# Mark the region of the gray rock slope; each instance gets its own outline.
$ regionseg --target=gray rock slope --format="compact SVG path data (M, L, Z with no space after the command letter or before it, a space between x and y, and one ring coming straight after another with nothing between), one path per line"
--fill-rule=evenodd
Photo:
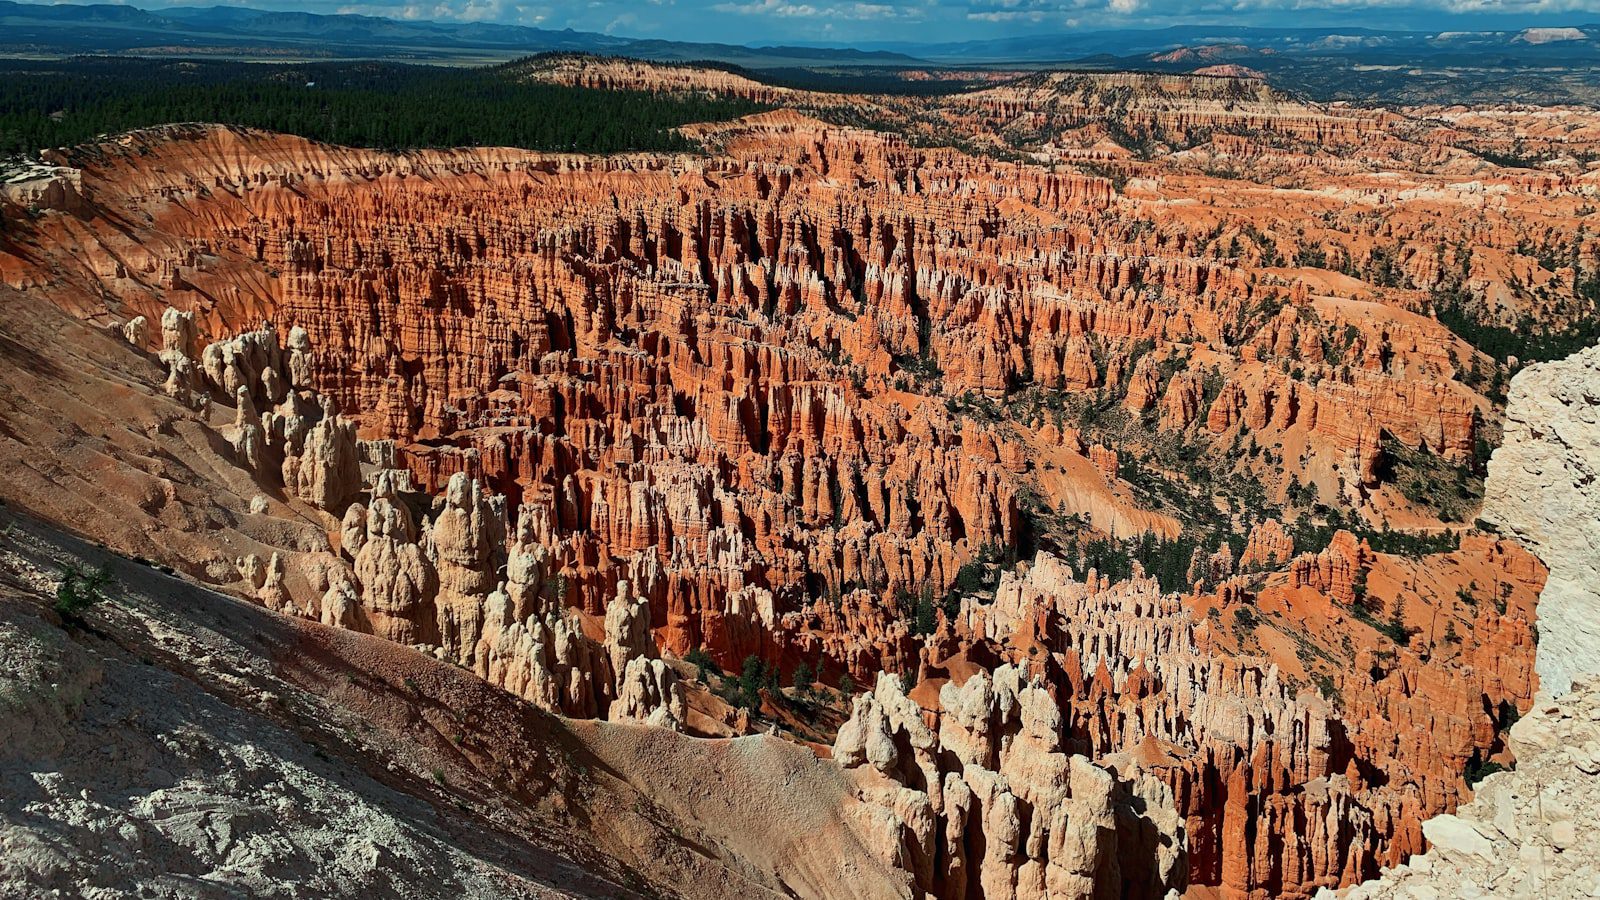
M362 738L362 722L275 678L266 657L241 644L233 628L250 622L271 627L271 618L139 565L117 561L40 526L0 516L0 897L531 897L569 895L617 896L630 892L567 860L473 822L459 808L402 789L430 775L406 771L412 760L367 766L359 755L388 755ZM109 599L77 626L67 627L38 601L54 595L61 564L91 565L113 560ZM176 614L202 594L241 615L198 628Z

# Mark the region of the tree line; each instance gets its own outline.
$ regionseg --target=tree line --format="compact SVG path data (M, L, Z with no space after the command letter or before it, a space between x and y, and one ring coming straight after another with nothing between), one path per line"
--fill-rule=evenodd
M519 80L513 67L450 68L370 62L283 64L84 57L65 60L9 60L0 75L0 156L31 155L43 148L82 144L106 134L176 122L208 122L272 130L336 144L392 150L460 146L504 146L553 152L693 151L699 146L672 129L691 122L728 120L765 108L740 99L570 87Z

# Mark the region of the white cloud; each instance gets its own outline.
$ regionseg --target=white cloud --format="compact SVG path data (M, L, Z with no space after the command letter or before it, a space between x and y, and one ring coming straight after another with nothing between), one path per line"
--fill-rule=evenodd
M896 19L917 20L923 18L924 10L919 8L907 8L885 3L859 2L818 7L808 3L795 3L788 0L754 0L746 3L721 2L709 7L713 11L737 15L758 16L767 16L779 18L819 18L827 20L867 21Z
M921 11L916 9L902 10L892 5L877 3L865 3L859 2L835 8L835 12L843 12L847 18L858 20L888 19L906 16L915 17L920 16Z
M997 11L968 13L966 17L968 20L992 23L1016 22L1020 21L1036 23L1044 21L1046 14L1042 11L1037 10L1027 11L1003 10Z
M547 11L537 7L499 0L441 0L434 3L360 3L343 5L329 11L339 14L354 14L385 17L409 21L492 22L528 25L536 25L548 18Z
M754 2L742 4L728 3L717 3L710 8L714 11L738 15L752 15L771 16L783 18L810 17L817 15L817 8L807 4L796 4L778 0L758 0Z

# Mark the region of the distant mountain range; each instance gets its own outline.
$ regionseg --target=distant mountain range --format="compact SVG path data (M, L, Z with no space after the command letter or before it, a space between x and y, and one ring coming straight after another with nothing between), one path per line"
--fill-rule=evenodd
M1577 57L1594 61L1600 46L1600 24L1569 28L1532 28L1517 30L1433 32L1324 27L1295 28L1216 25L1182 25L1150 30L1115 30L1044 35L1028 35L999 39L937 44L875 43L868 48L898 52L930 60L974 62L1035 62L1075 60L1095 56L1123 57L1158 54L1178 48L1229 45L1296 56L1389 56L1411 62L1442 56L1460 55L1482 65L1484 52L1503 54L1515 59Z
M919 62L897 51L745 46L620 38L598 33L543 29L507 24L406 21L363 15L268 11L237 7L179 7L152 11L124 5L38 5L0 0L0 55L64 55L94 53L209 56L258 59L330 59L377 58L423 62L490 62L539 52L570 51L626 55L662 61L710 59L757 68L822 65L903 65Z
M622 38L605 34L501 24L406 21L363 15L267 11L233 6L177 7L153 11L125 5L40 5L0 0L0 55L55 56L94 53L219 57L262 60L375 58L434 63L492 62L538 52L571 51L624 55L660 61L714 60L755 69L819 67L897 67L937 63L965 65L1077 62L1132 65L1178 48L1223 45L1293 57L1358 57L1363 64L1483 65L1498 61L1511 66L1556 62L1592 65L1600 55L1600 25L1496 31L1426 32L1324 27L1304 28L1180 25L1160 29L1078 32L950 43L881 43L852 48L816 46L752 46Z

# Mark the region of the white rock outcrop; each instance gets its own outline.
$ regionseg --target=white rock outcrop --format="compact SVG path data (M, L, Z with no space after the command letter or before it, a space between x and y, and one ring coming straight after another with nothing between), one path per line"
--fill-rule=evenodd
M121 333L123 337L129 344L138 349L143 350L148 340L148 331L149 323L145 316L140 315L134 317L121 326Z
M1531 366L1518 373L1511 382L1503 442L1489 461L1482 518L1522 541L1549 567L1549 577L1538 604L1540 640L1536 666L1543 690L1556 697L1565 692L1575 675L1600 673L1600 347L1593 347L1560 361Z
M1541 693L1532 710L1510 729L1509 744L1517 758L1516 771L1491 773L1477 785L1474 800L1452 814L1431 819L1422 826L1432 849L1384 873L1382 878L1353 887L1344 895L1349 900L1398 900L1402 898L1576 898L1600 896L1600 829L1594 828L1594 811L1600 809L1600 681L1579 676L1559 701Z

